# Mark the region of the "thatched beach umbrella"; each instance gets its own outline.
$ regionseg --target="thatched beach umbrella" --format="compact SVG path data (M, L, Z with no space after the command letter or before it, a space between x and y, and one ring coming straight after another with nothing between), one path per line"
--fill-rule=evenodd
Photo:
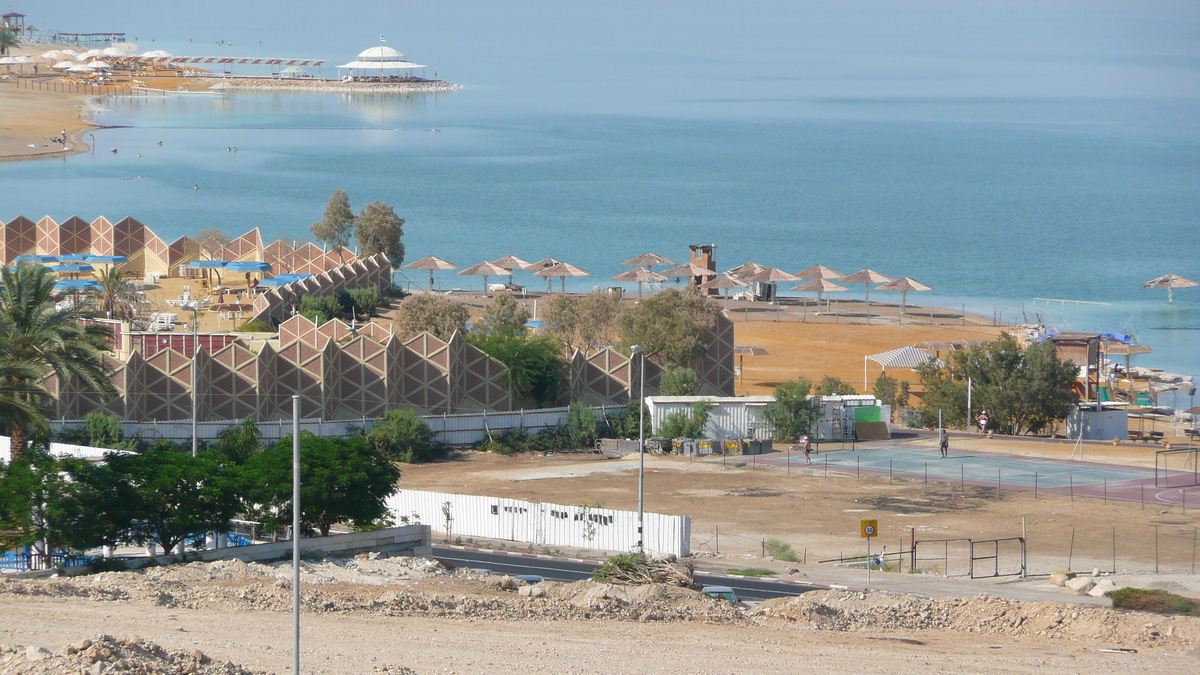
M797 276L778 268L764 268L758 272L742 277L748 281L770 283L772 288L771 298L777 297L776 284L781 281L789 282L801 280Z
M622 265L645 267L652 272L653 265L660 264L676 265L675 262L665 257L652 253L648 252L631 259L623 262Z
M469 275L482 276L484 283L484 295L486 296L488 288L487 277L492 276L502 276L509 273L509 271L492 263L486 261L458 272L459 275Z
M836 280L844 279L845 275L837 271L822 265L817 264L800 272L795 275L802 279L813 279Z
M555 265L562 264L562 261L556 259L551 257L549 257L540 261L528 264L522 268L526 271L535 272L535 273L539 271Z
M638 267L635 269L612 277L613 280L624 281L636 281L638 284L638 294L639 300L642 296L642 285L646 282L662 282L667 281L667 277L660 274L656 273L645 267Z
M493 264L509 271L509 283L513 284L513 272L518 269L523 270L527 268L531 263L523 260L512 255L509 255L491 262Z
M701 283L708 278L717 276L716 272L692 262L683 264L661 272L664 276L685 277L693 280L699 279Z
M805 283L794 287L790 290L802 292L817 292L818 310L824 292L840 292L847 291L847 288L827 279L821 278L816 278Z
M869 303L869 292L871 284L885 283L892 282L893 279L870 269L864 269L840 280L844 283L863 283L865 287L864 301Z
M565 293L565 277L589 276L591 272L566 263L560 263L536 272L537 275L547 278L549 291L553 277L560 277L561 291Z
M728 301L729 297L728 290L740 287L749 287L750 284L724 273L711 280L700 285L700 289L711 290L721 290L725 300L725 308L728 309Z
M430 290L433 290L434 284L434 279L433 272L436 270L448 270L457 269L457 266L449 262L431 255L404 266L407 269L415 269L428 270L430 277Z
M900 310L901 314L905 313L907 292L912 291L918 292L923 291L929 291L933 289L908 277L902 277L896 280L877 287L876 291L898 291L902 292L902 300Z
M1200 284L1189 279L1173 274L1167 274L1144 283L1142 287L1153 288L1168 288L1168 302L1173 304L1173 289L1178 288L1196 287Z
M766 268L764 266L754 262L747 262L740 266L734 268L725 272L725 274L741 279L744 279L748 276L760 272Z
M1104 338L1101 342L1101 350L1107 355L1124 355L1126 364L1126 373L1128 374L1130 367L1130 356L1134 355L1151 353L1151 349L1147 345L1123 342L1119 340Z

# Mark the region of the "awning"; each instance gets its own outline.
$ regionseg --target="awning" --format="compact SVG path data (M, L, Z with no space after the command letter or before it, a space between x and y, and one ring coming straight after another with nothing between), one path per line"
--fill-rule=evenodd
M863 394L867 393L868 385L868 361L873 361L881 365L884 372L888 367L915 369L930 362L939 368L946 364L929 353L911 346L901 348L871 355L864 356L864 379Z
M349 63L337 66L338 69L387 70L402 70L420 68L425 68L425 65L404 61L354 61Z

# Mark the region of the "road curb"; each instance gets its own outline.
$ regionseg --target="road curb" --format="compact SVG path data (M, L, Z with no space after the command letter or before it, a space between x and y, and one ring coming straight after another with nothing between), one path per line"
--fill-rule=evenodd
M438 548L451 549L484 553L529 559L537 559L579 563L599 566L601 564L598 560L590 559L574 558L563 556L554 556L542 554L535 554L512 551L490 549L477 547L445 544L435 544L434 546Z

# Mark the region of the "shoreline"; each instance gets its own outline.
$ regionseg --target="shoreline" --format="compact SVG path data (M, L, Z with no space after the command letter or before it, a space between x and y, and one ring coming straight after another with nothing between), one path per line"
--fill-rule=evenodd
M361 82L345 83L333 80L307 79L246 78L242 77L227 78L211 77L199 77L188 80L203 90L219 83L227 83L233 90L244 91L279 91L345 93L387 93L391 94L428 93L438 93L454 91L462 89L462 85L441 81L379 83Z

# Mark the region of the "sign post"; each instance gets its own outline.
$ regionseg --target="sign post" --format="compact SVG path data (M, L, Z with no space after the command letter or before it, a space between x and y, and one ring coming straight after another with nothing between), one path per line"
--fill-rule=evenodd
M860 524L860 535L867 540L867 554L866 558L867 578L868 586L871 582L871 566L872 562L870 546L871 538L878 536L878 520L870 519L872 520L862 520Z

